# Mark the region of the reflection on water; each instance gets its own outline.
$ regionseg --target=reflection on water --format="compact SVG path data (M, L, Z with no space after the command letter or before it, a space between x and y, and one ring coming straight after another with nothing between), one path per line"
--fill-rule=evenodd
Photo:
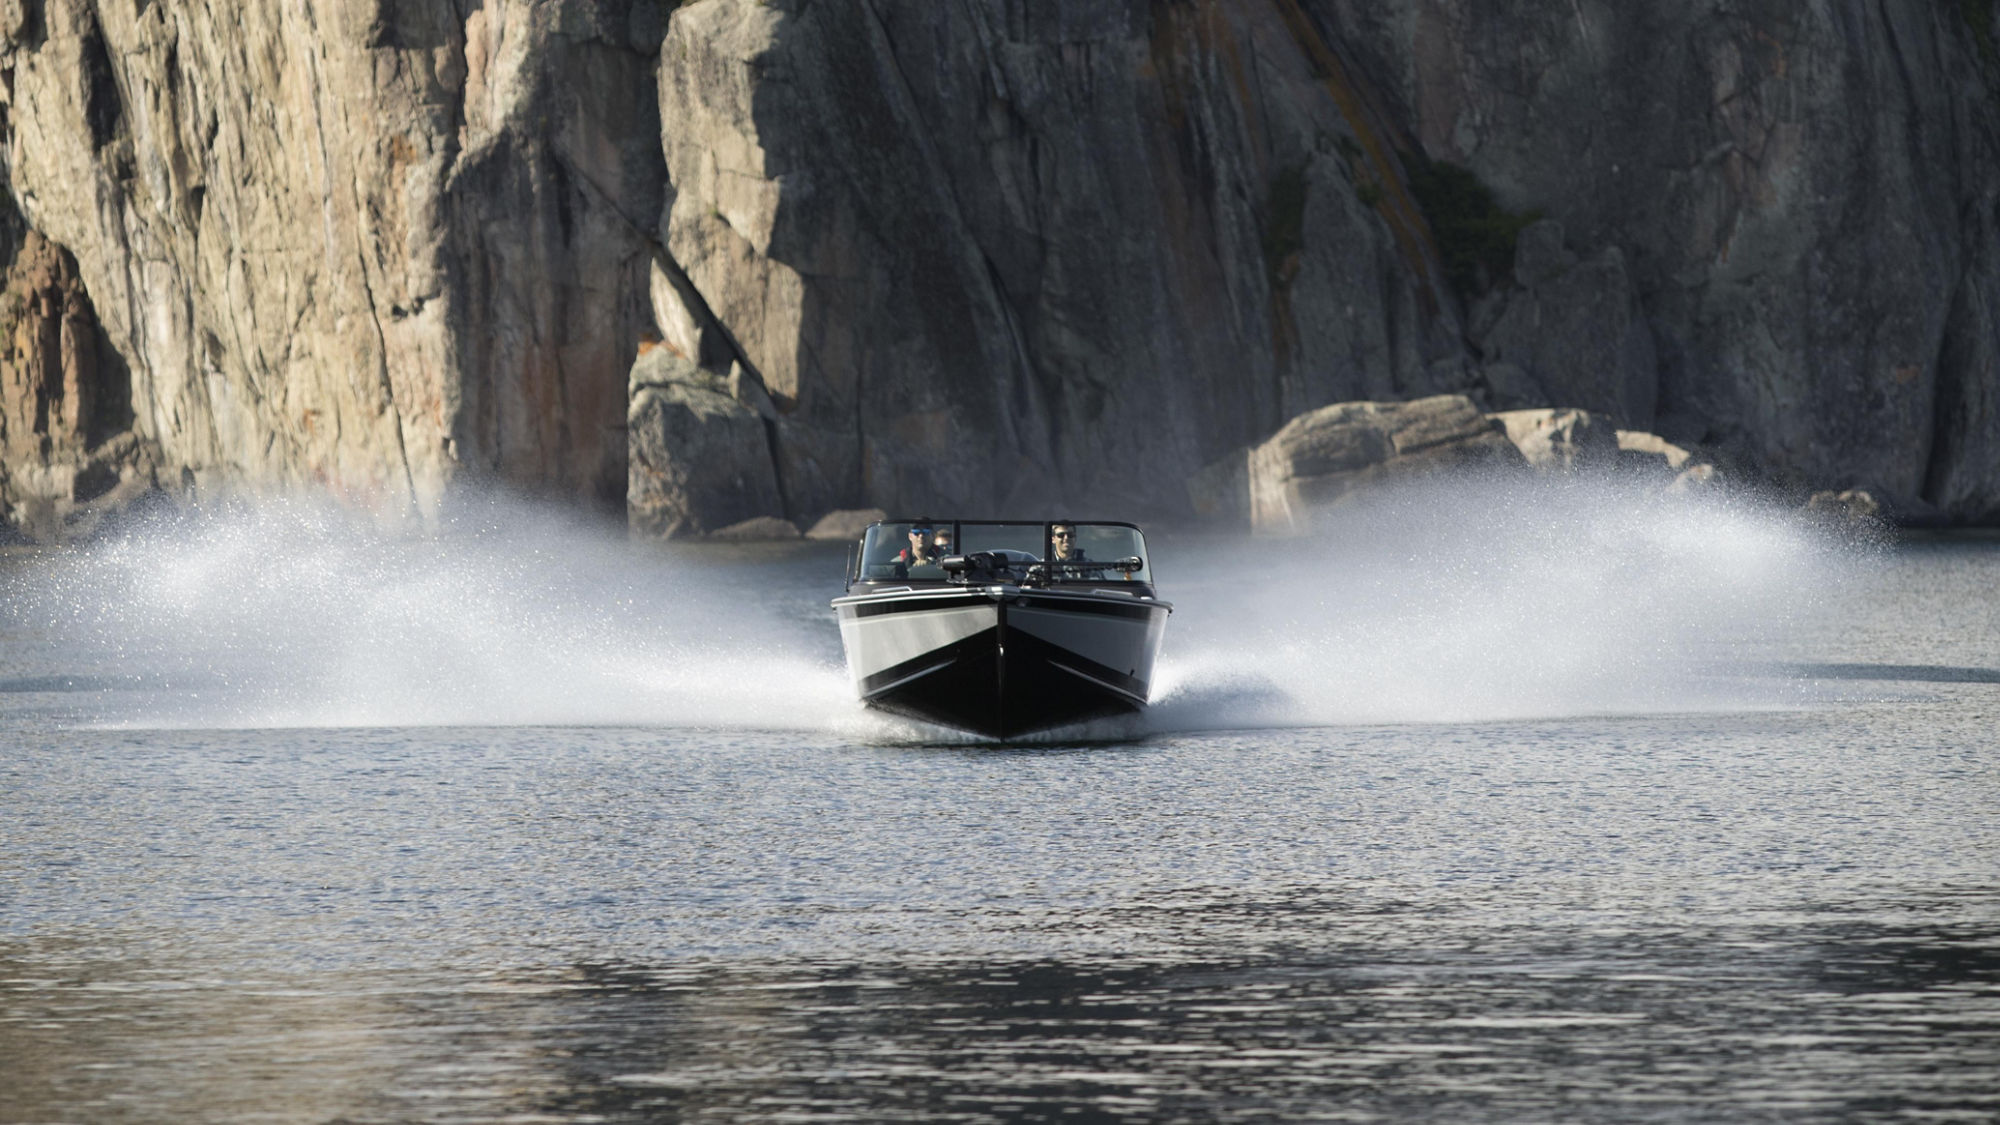
M1991 1120L2000 1106L2000 965L1994 897L1903 902L1904 922L1852 919L1837 909L1702 930L1645 924L1525 933L1388 910L1348 916L1321 890L1292 902L1207 904L1207 913L1290 913L1296 937L1325 936L1282 960L956 960L578 966L541 972L368 973L345 969L291 982L197 979L87 962L59 969L0 958L6 1001L0 1051L14 1065L0 1107L4 1120L758 1120L1435 1120L1467 1115L1484 1120Z

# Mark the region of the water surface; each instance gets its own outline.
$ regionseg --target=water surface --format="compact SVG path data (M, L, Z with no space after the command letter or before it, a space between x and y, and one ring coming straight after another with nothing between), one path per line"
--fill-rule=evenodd
M868 716L849 700L825 603L838 548L634 553L569 531L408 543L274 516L10 567L0 690L0 1122L51 1121L1231 1120L1988 1121L2000 1113L2000 786L1992 735L2000 705L2000 544L1960 539L1869 550L1828 544L1758 511L1553 505L1481 526L1452 511L1261 560L1261 582L1238 584L1243 544L1161 536L1155 566L1176 608L1159 705L1147 721L998 749ZM1547 564L1552 527L1575 556Z

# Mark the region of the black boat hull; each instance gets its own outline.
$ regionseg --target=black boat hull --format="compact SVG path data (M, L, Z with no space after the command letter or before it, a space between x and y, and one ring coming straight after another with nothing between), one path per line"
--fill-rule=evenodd
M1159 601L1112 594L1027 590L1005 586L947 591L898 591L836 600L843 641L859 695L872 707L921 720L1000 739L1142 710L1147 702L1153 666L1171 607Z

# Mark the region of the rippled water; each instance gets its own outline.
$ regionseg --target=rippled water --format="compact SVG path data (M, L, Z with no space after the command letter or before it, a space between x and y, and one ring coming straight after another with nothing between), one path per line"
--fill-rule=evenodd
M570 529L399 542L280 513L7 566L0 665L0 1121L1272 1120L1991 1121L2000 1111L2000 541L1923 541L1885 550L1833 546L1763 513L1712 506L1664 512L1600 497L1493 506L1487 523L1438 499L1302 548L1159 537L1155 566L1176 605L1159 704L1145 723L996 749L873 718L850 703L826 612L838 548L633 552Z

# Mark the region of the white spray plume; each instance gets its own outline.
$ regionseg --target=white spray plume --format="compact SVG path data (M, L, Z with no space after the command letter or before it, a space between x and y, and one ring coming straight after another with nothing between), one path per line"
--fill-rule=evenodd
M702 563L562 519L544 508L500 501L471 505L432 535L393 534L324 505L294 500L151 523L120 539L48 560L29 580L29 598L70 647L163 686L153 702L172 711L135 716L130 722L230 726L629 724L818 727L858 713L836 653L799 620L800 607L713 561Z
M1661 494L1656 487L1601 477L1550 481L1412 484L1330 513L1314 537L1204 544L1190 559L1162 562L1162 580L1182 588L1156 696L1158 725L1192 727L1508 719L1797 705L1799 685L1748 673L1774 659L1830 586L1851 575L1860 556L1790 515L1740 496Z
M95 721L132 725L279 726L618 724L824 731L870 739L938 736L862 712L848 684L827 600L840 592L837 557L785 560L749 549L730 560L638 544L524 503L480 503L428 536L388 534L329 507L293 500L156 522L109 543L48 557L11 575L14 630L47 635L63 660L87 663L93 676L129 677L139 702ZM1147 730L1501 719L1773 706L1799 703L1797 685L1740 674L1743 664L1782 657L1785 639L1825 589L1852 570L1852 557L1788 517L1737 499L1668 496L1611 482L1410 486L1333 515L1323 534L1302 540L1154 538L1162 595L1177 604L1146 720L1090 730L1110 738Z

